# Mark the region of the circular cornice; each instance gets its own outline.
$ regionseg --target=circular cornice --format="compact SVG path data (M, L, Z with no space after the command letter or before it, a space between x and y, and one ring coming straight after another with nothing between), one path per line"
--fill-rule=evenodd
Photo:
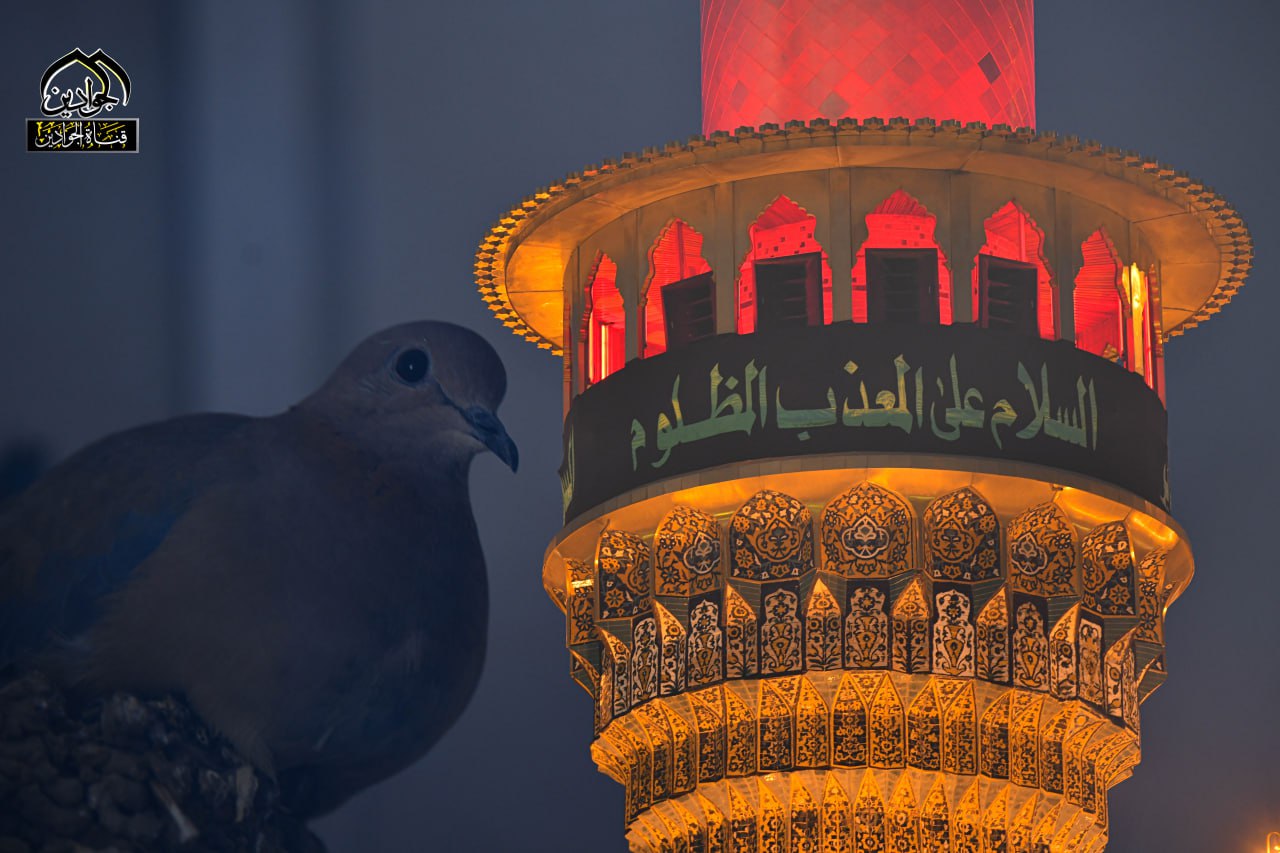
M1163 265L1188 271L1185 277L1164 276L1162 299L1166 337L1178 336L1220 310L1243 284L1252 262L1252 240L1240 215L1211 188L1154 159L1071 136L973 123L845 118L835 122L822 119L717 132L604 161L537 191L503 216L482 240L476 255L475 276L482 297L500 321L518 335L558 355L563 345L563 274L572 249L605 224L654 201L712 185L768 175L854 166L955 171L1006 177L1060 189L1106 207L1140 227L1155 244Z

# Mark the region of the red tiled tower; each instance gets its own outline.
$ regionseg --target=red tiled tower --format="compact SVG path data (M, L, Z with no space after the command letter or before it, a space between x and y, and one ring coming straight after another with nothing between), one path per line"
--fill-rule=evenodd
M830 2L822 0L702 0L703 133L795 119L900 116L1027 127L1035 124L1033 7L1031 0L944 0Z

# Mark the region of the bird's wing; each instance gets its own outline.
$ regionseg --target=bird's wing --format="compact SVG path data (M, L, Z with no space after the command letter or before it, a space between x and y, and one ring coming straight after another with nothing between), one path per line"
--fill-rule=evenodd
M134 571L160 544L197 495L220 477L234 476L226 467L224 449L231 437L253 419L241 416L206 414L178 418L112 435L76 453L0 508L0 669L55 642L73 642L97 619L102 598L120 588Z

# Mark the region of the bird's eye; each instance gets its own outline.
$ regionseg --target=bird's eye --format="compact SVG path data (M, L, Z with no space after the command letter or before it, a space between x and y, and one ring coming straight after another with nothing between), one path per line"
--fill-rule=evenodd
M402 353L398 358L395 365L395 370L400 379L409 384L417 384L427 377L430 363L429 355L421 349L411 349Z

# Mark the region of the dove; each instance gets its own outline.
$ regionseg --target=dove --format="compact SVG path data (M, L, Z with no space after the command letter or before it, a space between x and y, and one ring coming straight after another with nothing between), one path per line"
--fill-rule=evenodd
M485 565L468 490L469 464L478 453L490 450L515 472L518 450L495 412L507 386L503 364L488 343L468 329L442 322L416 322L385 329L360 343L318 390L281 414L263 418L226 414L193 414L111 435L74 454L0 508L0 672L40 668L77 690L181 695L251 763L278 780L285 806L304 819L329 812L362 788L396 773L426 753L461 713L478 683L486 647L488 596Z

